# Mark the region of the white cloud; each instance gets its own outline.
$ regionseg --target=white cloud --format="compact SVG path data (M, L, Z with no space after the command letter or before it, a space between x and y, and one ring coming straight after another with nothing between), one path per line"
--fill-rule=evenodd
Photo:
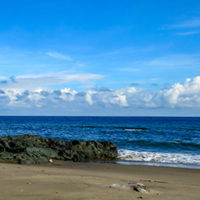
M198 18L193 18L195 19L191 19L183 21L180 22L172 25L163 25L165 26L161 29L165 29L163 30L168 29L189 29L196 28L200 27L200 19Z
M151 60L145 63L148 65L151 66L184 66L194 64L199 64L200 62L199 55L190 55L184 54L186 55L171 55L165 56Z
M52 85L68 83L78 83L85 84L90 83L90 81L102 79L106 76L98 74L69 74L55 73L53 74L47 74L33 75L29 75L15 76L16 83L15 83L12 81L7 81L6 79L6 83L2 84L0 84L0 88L8 89L12 88L23 89L27 89L39 87L39 88L48 87L48 85ZM6 78L9 80L9 77Z
M180 30L180 32L176 32L175 34L181 36L186 36L195 35L200 33L199 29L200 25L200 18L196 18L194 19L186 20L176 24L172 25L166 25L161 29L166 30L176 30L174 31Z
M0 80L2 79L6 79L8 78L4 76L0 76Z
M189 32L183 32L177 33L178 35L183 36L192 35L199 34L200 32L198 31L191 31Z
M144 62L143 65L150 66L158 66L164 68L166 67L167 70L169 70L169 67L176 67L176 69L180 67L181 68L186 67L186 66L190 68L194 66L197 67L199 66L200 62L199 54L179 54L175 55L169 55L157 58Z
M72 61L71 57L67 55L63 55L58 53L47 52L46 54L51 57L64 60Z
M153 78L159 77L162 80L167 82L169 80L169 76L167 81L166 78L170 74L172 75L175 81L178 77L175 77L175 73L177 73L181 74L182 73L191 75L189 76L194 76L199 73L200 59L200 54L173 54L175 55L168 54L170 55L160 56L162 57L157 57L147 60L136 61L131 63L130 67L122 67L114 70L120 71L126 73L128 72L133 75L139 77L143 77L145 74L145 81L139 83L137 79L133 82L132 86L137 83L141 84L148 83L147 79L148 80L153 81L159 81ZM151 72L153 71L154 73ZM179 78L181 77L180 75Z
M101 90L87 90L79 92L75 90L71 90L70 88L64 88L59 90L45 89L32 89L28 90L16 89L3 90L0 94L0 107L12 111L19 111L24 109L29 110L29 115L37 109L37 113L44 109L48 113L52 113L52 111L56 109L56 114L59 115L67 114L73 115L73 112L78 111L85 115L89 114L89 110L94 115L99 112L104 113L116 113L116 111L123 112L123 115L129 114L135 110L140 109L148 110L149 109L171 109L169 110L178 109L183 109L187 108L200 110L200 76L193 79L186 79L184 83L176 83L170 87L159 91L155 90L156 91L151 90L132 87L128 87L117 90L111 90L107 91Z
M190 20L187 20L177 24L170 26L170 28L187 28L200 27L200 19L194 19Z

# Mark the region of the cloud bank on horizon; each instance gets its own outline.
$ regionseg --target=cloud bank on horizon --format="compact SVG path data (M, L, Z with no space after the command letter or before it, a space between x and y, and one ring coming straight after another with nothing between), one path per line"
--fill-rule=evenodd
M137 115L138 110L151 109L152 113L157 109L165 110L166 109L174 110L185 109L199 110L200 106L200 75L192 80L188 78L184 83L177 83L161 90L155 90L139 88L129 86L115 90L104 87L90 89L81 91L73 90L71 88L55 89L38 89L26 89L22 87L16 87L12 86L12 89L6 87L6 83L0 83L4 85L0 91L0 97L1 101L0 106L5 109L8 113L12 113L22 115L29 113L37 116L38 112L42 115L97 115L110 115L116 110L118 110L118 115L125 115L129 116L133 115ZM10 81L13 85L23 83L23 78L17 79L14 82ZM144 117L147 113L143 113ZM34 77L31 79L38 79Z
M140 2L125 0L108 1L100 0L94 1L90 0L86 1L74 0L56 2L52 0L34 1L21 0L20 4L9 0L1 3L0 16L3 20L0 27L0 115L57 115L130 116L200 116L200 2L196 0L192 1L151 1Z

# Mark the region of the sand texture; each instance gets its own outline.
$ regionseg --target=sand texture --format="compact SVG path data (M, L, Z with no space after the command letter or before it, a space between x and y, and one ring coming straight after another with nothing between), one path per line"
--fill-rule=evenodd
M71 200L90 200L94 199L125 200L141 199L156 200L200 200L200 170L194 169L185 169L161 167L139 166L130 166L108 163L110 164L94 164L66 163L54 161L51 163L40 165L22 165L16 164L0 163L0 199L3 200ZM148 193L141 193L130 189L112 188L107 187L112 184L123 184L134 183L136 182L142 183L147 187L150 192Z

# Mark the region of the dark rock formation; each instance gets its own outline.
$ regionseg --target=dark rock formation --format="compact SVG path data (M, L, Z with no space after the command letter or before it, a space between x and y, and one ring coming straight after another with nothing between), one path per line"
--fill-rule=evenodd
M87 160L98 159L106 159L113 160L117 158L117 148L115 144L111 142L84 141L75 140L70 142L59 141L54 139L46 139L39 136L35 136L27 134L28 135L23 135L15 137L8 136L0 138L0 159L7 160L16 161L22 164L37 164L46 162L50 159L67 160L78 162Z

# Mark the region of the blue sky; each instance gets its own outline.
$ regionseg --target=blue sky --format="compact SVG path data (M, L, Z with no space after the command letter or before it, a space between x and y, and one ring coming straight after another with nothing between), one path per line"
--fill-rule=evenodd
M1 20L0 27L0 115L88 115L139 116L200 116L200 1L179 0L175 1L143 0L139 1L131 0L112 0L108 1L100 0L61 0L57 1L53 0L28 0L8 1L1 0L0 15Z

